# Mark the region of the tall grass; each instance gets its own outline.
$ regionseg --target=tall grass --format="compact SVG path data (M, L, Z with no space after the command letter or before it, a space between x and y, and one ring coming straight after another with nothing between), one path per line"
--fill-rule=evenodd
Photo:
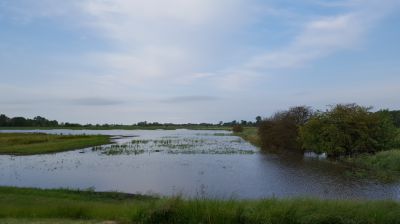
M258 128L256 127L245 127L242 132L235 132L234 134L238 136L243 138L245 140L256 146L260 146L260 140L258 134Z
M179 197L169 198L156 198L114 193L100 193L80 191L56 190L43 190L23 188L0 187L0 223L2 218L31 219L44 219L48 218L55 219L98 220L113 220L126 223L283 223L287 224L296 223L394 223L400 223L400 203L392 201L328 201L313 199L268 199L251 201L247 200L207 200L199 199L185 200Z
M398 148L397 150L393 150L378 152L377 154L373 155L369 155L361 156L357 161L358 163L367 168L371 168L390 171L399 172L400 172L400 151Z

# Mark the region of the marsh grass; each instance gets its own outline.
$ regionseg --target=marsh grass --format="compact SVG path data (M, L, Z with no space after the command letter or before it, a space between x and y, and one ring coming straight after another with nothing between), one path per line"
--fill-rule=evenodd
M373 155L369 154L365 154L352 158L346 158L345 162L352 165L353 167L351 175L355 175L359 177L365 177L374 176L380 179L385 181L390 182L400 179L400 149L393 149L395 150L382 151L377 153Z
M29 155L38 154L53 153L84 148L98 145L107 144L110 142L110 137L103 135L57 135L37 133L0 133L0 154L21 155Z
M258 134L258 129L255 127L245 127L242 132L235 132L234 135L238 136L249 142L255 146L260 146L260 140Z
M349 223L400 223L400 203L392 201L359 201L304 199L300 198L294 199L232 200L182 199L181 197L159 198L117 193L99 193L88 191L64 190L43 190L26 188L0 187L0 220L33 220L53 219L94 222L90 220L112 220L123 223L250 223L283 223L288 224L313 223L317 224L321 223Z
M164 137L157 139L135 139L123 144L114 144L106 146L99 146L91 148L94 151L98 151L102 154L107 155L137 155L145 153L149 153L164 152L170 154L254 154L256 151L242 149L235 144L243 144L243 140L239 138L228 141L223 141L214 139L194 138L187 137L181 138L173 136L171 137Z

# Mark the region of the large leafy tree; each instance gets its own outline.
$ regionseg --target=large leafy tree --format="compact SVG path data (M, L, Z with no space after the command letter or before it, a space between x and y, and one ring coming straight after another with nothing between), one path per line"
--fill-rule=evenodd
M370 107L364 107L354 104L347 104L345 105L339 104L324 112L317 112L305 125L300 128L300 138L304 149L320 153L325 152L332 157L365 153L371 153L392 148L396 137L396 129L391 118L384 113L372 113Z

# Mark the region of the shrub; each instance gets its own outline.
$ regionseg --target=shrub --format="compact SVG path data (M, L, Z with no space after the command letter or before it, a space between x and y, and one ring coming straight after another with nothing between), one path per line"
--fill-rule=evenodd
M240 125L235 125L232 127L232 131L236 133L241 132L243 132L243 127Z

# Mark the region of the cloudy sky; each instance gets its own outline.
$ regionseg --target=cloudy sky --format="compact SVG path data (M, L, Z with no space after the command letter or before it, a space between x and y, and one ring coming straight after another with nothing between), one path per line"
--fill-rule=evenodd
M0 0L0 112L12 116L32 117L38 115L57 120L86 123L133 123L144 120L166 122L213 122L245 119L252 120L258 115L267 116L275 111L296 105L308 105L321 109L330 104L355 102L377 108L400 109L400 0L168 0Z

